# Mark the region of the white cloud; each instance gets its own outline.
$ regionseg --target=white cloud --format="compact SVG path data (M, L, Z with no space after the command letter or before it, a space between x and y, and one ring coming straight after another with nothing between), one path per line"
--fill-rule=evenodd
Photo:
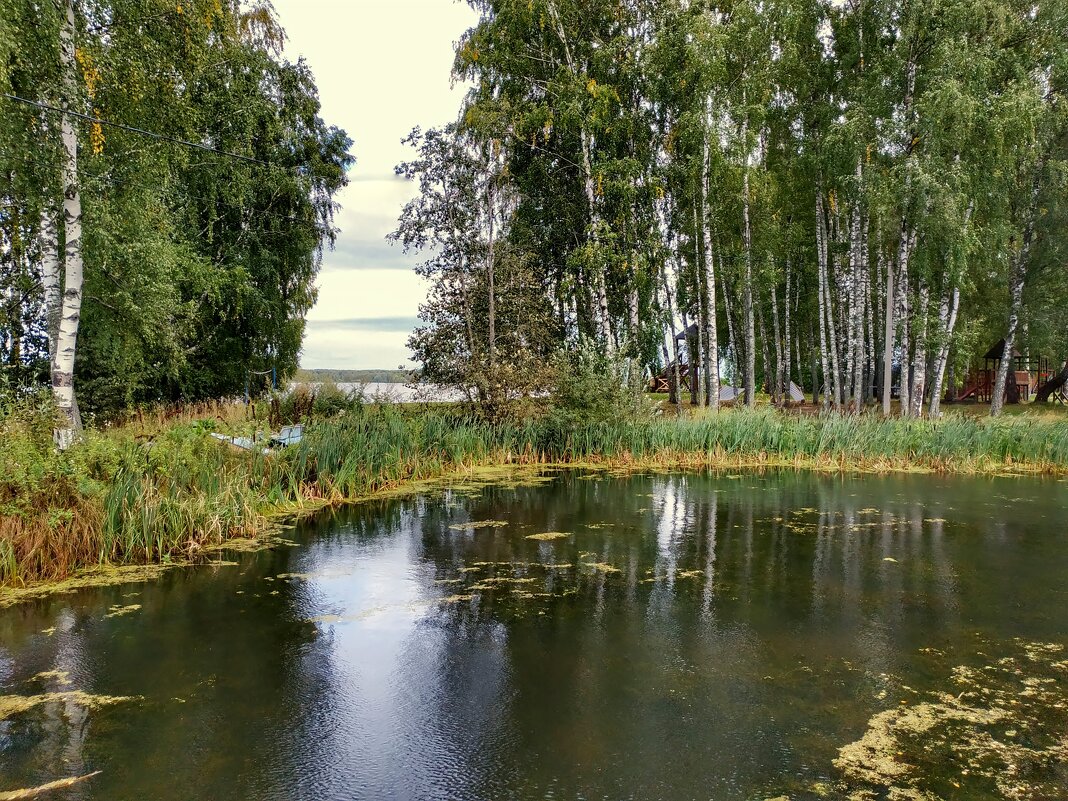
M318 304L308 317L317 323L309 327L301 362L304 367L391 368L411 360L405 344L408 332L366 331L330 327L327 321L366 318L415 318L427 285L410 271L420 260L417 254L406 256L383 242L415 187L393 176L393 167L413 153L399 142L414 126L426 128L455 120L465 87L450 85L454 43L477 19L466 3L443 0L275 0L274 7L289 36L286 56L306 58L317 80L324 119L345 129L353 140L357 162L350 174L351 184L340 194L339 235L336 251L325 253Z

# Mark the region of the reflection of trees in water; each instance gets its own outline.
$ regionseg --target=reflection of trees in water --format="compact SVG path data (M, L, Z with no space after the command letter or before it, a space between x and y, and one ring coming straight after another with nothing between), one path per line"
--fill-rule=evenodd
M929 478L846 478L802 473L734 478L679 475L598 481L564 477L556 488L511 491L483 498L459 511L464 520L507 519L508 529L457 532L447 529L455 514L425 520L422 533L423 553L440 580L477 561L532 563L593 561L615 565L621 572L570 571L544 586L556 592L573 591L518 615L507 594L482 593L474 601L448 605L436 616L446 631L461 639L482 626L505 627L512 682L523 696L512 704L516 730L540 734L520 736L522 755L588 765L611 759L610 753L642 753L651 737L673 742L673 731L690 731L685 710L671 709L671 690L694 690L718 679L740 698L760 699L768 690L760 685L767 672L789 685L799 712L840 725L826 707L857 708L857 694L881 676L899 671L916 647L960 631L963 598L983 594L973 578L962 582L958 574L976 540L984 540L998 524L974 489ZM834 688L804 672L786 680L799 655L825 658L830 670L842 670L846 659L857 668L855 675L835 678ZM709 709L731 709L729 722L742 742L762 726L725 700ZM574 539L534 545L522 535L538 529L575 532ZM640 788L644 777L618 762L619 787ZM628 694L628 685L637 675L662 686ZM663 762L655 772L668 771L675 756L658 751ZM679 751L691 753L706 746L679 743ZM710 737L716 748L730 750L731 745ZM947 539L946 527L953 524L956 536ZM548 699L568 698L564 708Z
M434 567L435 580L446 581L461 576L460 569L482 563L513 563L517 575L539 577L538 590L574 590L571 603L582 605L588 615L604 614L606 600L658 605L670 601L681 587L700 586L704 612L711 613L715 605L760 603L795 617L804 614L858 621L871 618L887 625L901 618L911 599L921 598L939 615L955 610L955 578L945 546L938 501L921 493L903 501L901 481L861 480L794 474L732 478L680 475L591 480L565 473L552 488L485 490L477 499L458 498L405 513L398 503L390 518L408 517L420 530L420 556ZM471 620L493 614L496 595L490 593L475 604L449 609L452 615ZM506 520L504 528L450 529L460 521ZM566 531L570 538L548 542L530 541L525 536L542 531ZM562 563L578 566L570 570L538 572L537 566ZM613 566L619 573L581 569L584 563Z

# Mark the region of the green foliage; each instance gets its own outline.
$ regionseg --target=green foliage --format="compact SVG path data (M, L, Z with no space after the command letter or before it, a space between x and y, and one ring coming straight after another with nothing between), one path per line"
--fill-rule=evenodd
M556 373L555 386L551 396L549 416L554 426L567 427L612 421L628 423L649 415L644 396L644 382L641 368L637 361L620 354L610 356L589 345L558 355L555 364Z
M83 411L110 417L135 404L238 395L251 371L277 370L282 379L294 373L323 248L333 245L335 194L347 183L350 139L320 118L316 86L307 64L283 60L278 52L283 34L268 3L245 9L239 4L190 0L147 15L141 0L75 2L78 93L67 100L73 110L243 156L246 160L197 150L85 121L78 122L80 191L84 209L85 282L75 379ZM60 116L4 99L0 125L0 354L8 382L25 388L47 380L48 345L45 337L41 291L41 212L57 213L60 204L58 136ZM58 5L3 0L0 28L0 86L27 100L59 104Z

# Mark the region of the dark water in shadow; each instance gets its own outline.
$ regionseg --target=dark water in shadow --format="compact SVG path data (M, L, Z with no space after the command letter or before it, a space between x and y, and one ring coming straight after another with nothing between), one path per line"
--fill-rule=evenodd
M599 476L567 472L540 486L487 486L367 504L300 526L293 546L229 557L235 564L169 572L159 582L91 590L0 611L0 693L11 695L72 691L142 698L88 711L66 695L0 720L0 792L100 770L100 775L49 799L764 799L842 780L833 763L840 747L862 737L872 716L917 693L944 687L954 666L997 658L1026 641L1068 646L1068 484L1054 480L820 476L812 474ZM984 783L953 798L998 797ZM552 541L527 538L548 531L568 534ZM503 521L508 525L462 528L468 522ZM109 618L109 610L135 604L141 607Z

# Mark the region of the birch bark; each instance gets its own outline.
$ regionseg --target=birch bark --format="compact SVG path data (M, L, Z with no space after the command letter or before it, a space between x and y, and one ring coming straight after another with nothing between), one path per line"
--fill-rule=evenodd
M822 192L817 190L816 197L816 228L818 271L818 300L820 323L819 327L820 339L820 356L824 382L823 407L827 410L831 405L831 385L832 379L828 348L828 332L827 328L828 312L826 305L826 291L827 273L826 266L827 254L825 238L825 228Z
M918 291L917 325L915 335L915 343L912 364L912 384L910 394L910 416L917 417L921 416L926 385L928 324L929 288L925 280L921 278Z
M960 292L959 287L954 285L950 293L942 298L939 315L940 327L939 340L940 344L933 372L933 380L929 408L929 417L934 418L939 417L943 383L959 307Z
M55 430L56 445L61 449L69 447L81 426L74 385L74 370L82 297L84 271L81 248L82 216L77 166L78 150L77 135L72 116L68 113L76 95L75 28L74 0L65 0L60 35L60 62L63 86L61 126L61 137L63 146L64 224L65 243L64 254L64 284L61 311L52 363L52 389L57 405L63 416L63 424Z
M708 203L710 176L709 118L711 110L710 103L706 101L706 125L703 147L703 171L701 191L701 204L704 221L705 237L704 261L703 266L707 311L705 322L706 371L708 392L707 405L716 411L720 408L720 382L718 348L718 329L716 309L716 295L714 254L712 245L713 233L709 218Z
M748 120L744 120L742 128L742 140L745 151L743 169L743 225L745 273L743 291L743 306L746 343L745 366L745 404L750 407L755 406L755 332L752 278L752 243L750 213L750 197L748 135Z

